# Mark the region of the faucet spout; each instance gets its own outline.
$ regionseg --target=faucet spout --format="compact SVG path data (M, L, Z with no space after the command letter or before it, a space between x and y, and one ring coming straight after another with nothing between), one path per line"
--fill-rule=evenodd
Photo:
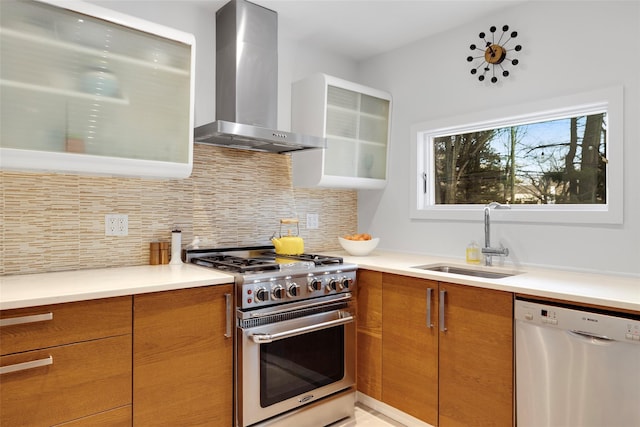
M491 202L484 207L484 232L485 242L484 246L481 251L485 256L485 266L492 266L492 256L508 256L509 252L507 248L503 248L502 244L500 248L492 248L490 241L490 211L492 208L497 209L510 209L510 205L503 205L497 202Z

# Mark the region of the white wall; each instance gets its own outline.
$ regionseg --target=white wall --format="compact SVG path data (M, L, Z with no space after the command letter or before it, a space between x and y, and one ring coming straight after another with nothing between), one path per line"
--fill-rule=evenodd
M640 166L640 5L638 1L536 1L525 3L460 28L456 28L362 63L359 74L361 83L391 91L394 104L392 128L389 184L383 192L363 191L359 193L359 228L381 237L381 248L464 258L464 248L470 240L483 241L482 213L479 209L476 222L422 221L409 219L409 177L411 125L436 118L461 115L483 109L512 105L618 85L624 86L624 223L619 226L582 226L496 223L493 227L493 242L501 242L511 250L510 260L516 263L582 270L640 274ZM470 44L478 40L477 34L493 25L500 27L505 24L519 32L518 40L523 46L520 64L507 79L497 85L479 82L469 74L470 67L466 61Z
M290 83L318 71L392 92L394 105L392 128L389 183L385 191L363 191L359 193L359 228L382 237L381 248L463 258L465 245L472 239L482 241L481 213L476 222L420 221L409 219L409 128L413 124L441 117L457 116L482 109L523 103L617 85L624 85L625 105L624 153L625 183L624 225L618 226L580 226L497 223L494 227L494 242L500 241L511 250L510 261L525 264L584 270L640 274L640 199L636 188L640 180L640 170L633 159L640 159L640 45L640 3L636 1L534 1L518 5L470 25L451 30L356 65L353 61L297 44L284 33L279 33L279 83L278 126L284 130L290 129ZM215 119L215 17L212 11L187 2L170 1L153 3L142 1L97 0L93 3L192 33L196 36L196 126ZM517 30L524 49L520 55L521 63L508 79L498 85L482 84L470 76L466 59L469 44L477 40L477 33L505 23Z
M291 130L291 91L292 83L302 79L314 73L321 72L348 80L355 80L357 76L357 65L355 61L341 57L330 52L313 49L295 42L282 31L279 35L279 77L278 90L279 94L278 117L278 128L284 130Z

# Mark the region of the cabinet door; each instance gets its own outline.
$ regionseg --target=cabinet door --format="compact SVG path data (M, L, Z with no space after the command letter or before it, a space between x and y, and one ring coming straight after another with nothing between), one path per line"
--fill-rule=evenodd
M389 113L390 101L335 85L328 84L327 91L326 131L327 144L324 172L327 175L385 180L387 171L386 162L389 127Z
M1 1L0 6L0 48L2 59L0 67L0 119L3 125L0 130L0 167L10 169L30 169L145 176L188 177L192 168L193 132L192 83L194 62L193 57L193 36L111 11L83 2L68 2L62 7L41 2Z
M378 400L382 400L382 273L359 269L357 277L357 385L358 391Z
M388 274L383 274L383 314L382 401L396 408L430 424L436 425L438 418L438 323L435 315L437 308L437 293L438 283L433 281ZM427 315L427 294L431 290L431 320Z
M227 305L226 298L232 295L232 285L222 285L138 295L134 297L133 413L134 425L142 426L163 425L187 426L192 425L231 426L232 422L232 339L226 336Z
M391 103L391 95L383 91L323 74L315 74L295 83L292 88L292 131L325 137L327 142L326 150L302 150L292 154L292 172L294 185L304 187L315 186L364 189L383 188L387 182Z
M513 297L511 293L461 285L440 283L440 291L445 291L444 316L446 331L440 333L439 426L513 426Z

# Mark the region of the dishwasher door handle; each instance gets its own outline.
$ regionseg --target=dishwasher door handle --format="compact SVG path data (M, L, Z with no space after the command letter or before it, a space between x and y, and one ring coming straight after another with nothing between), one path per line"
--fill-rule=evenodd
M616 341L613 339L603 335L599 335L587 332L576 330L569 330L566 332L570 335L580 339L587 340L595 344L607 344Z

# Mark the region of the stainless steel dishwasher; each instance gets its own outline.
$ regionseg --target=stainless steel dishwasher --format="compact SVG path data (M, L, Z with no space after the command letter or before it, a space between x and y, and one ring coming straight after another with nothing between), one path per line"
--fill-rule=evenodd
M518 427L640 427L640 315L627 314L566 305L557 305L542 301L515 299L516 391L516 418Z

